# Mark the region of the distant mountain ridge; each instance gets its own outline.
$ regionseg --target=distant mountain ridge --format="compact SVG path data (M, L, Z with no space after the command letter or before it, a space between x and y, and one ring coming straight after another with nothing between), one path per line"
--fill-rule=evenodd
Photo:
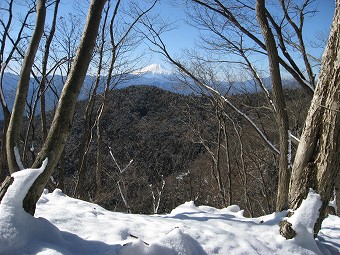
M153 86L171 92L184 95L195 94L195 91L187 85L183 85L178 78L178 73L170 70L159 64L152 64L128 74L126 78L117 85L114 89L121 89L136 85L142 85ZM231 84L227 82L220 81L218 85L222 94L229 93L227 94L253 93L258 92L261 90L255 86L253 81L235 82ZM19 79L18 75L10 73L5 73L3 77L3 88L4 94L10 109L12 106L14 101L16 86ZM66 78L56 74L53 78L53 92L50 88L46 93L46 98L47 110L53 109L57 102L55 94L60 95L63 85ZM92 85L94 82L95 77L87 75L84 82L82 89L78 98L80 100L88 98ZM37 90L38 83L32 77L30 82L34 85L30 87L28 95L28 102L32 99ZM104 90L104 86L98 88L97 94L101 94ZM265 77L264 81L270 88L270 79ZM3 113L1 108L0 113L0 119L3 119ZM292 81L287 80L284 84L293 84ZM104 81L107 78L103 76ZM293 85L285 85L290 87Z

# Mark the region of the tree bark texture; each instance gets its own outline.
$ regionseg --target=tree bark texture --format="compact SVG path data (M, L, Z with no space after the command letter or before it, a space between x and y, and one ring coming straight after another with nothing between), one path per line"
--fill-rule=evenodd
M37 0L36 11L37 12L36 19L35 28L26 54L24 58L18 83L16 93L15 99L10 120L7 132L6 139L7 160L10 173L12 173L21 170L15 154L15 147L19 148L20 136L22 125L27 96L29 87L31 70L33 65L36 53L42 36L44 31L45 18L46 14L45 0Z
M276 210L281 211L288 208L288 194L290 175L290 171L288 161L288 128L289 130L288 117L283 92L280 71L280 65L276 42L268 22L266 15L265 0L257 0L256 7L256 16L262 32L267 49L271 80L273 97L275 108L275 115L279 130L280 149L279 162L279 174L278 189L276 205Z
M43 160L47 158L48 162L46 168L37 178L28 192L23 202L24 209L29 213L34 215L36 204L43 190L59 160L69 135L72 124L74 113L78 95L83 83L92 55L96 40L101 18L101 14L106 1L107 0L91 0L84 31L77 50L75 59L69 75L68 76L60 97L54 118L52 122L51 127L45 142L34 163L33 164L33 169L41 165Z
M307 196L309 188L313 188L321 196L322 206L319 210L320 214L314 228L315 236L321 228L321 224L326 215L326 210L333 193L335 181L339 171L340 163L340 159L339 155L340 149L340 52L340 4L337 0L335 13L328 42L323 56L320 73L316 89L306 120L305 125L296 154L292 172L291 185L289 195L289 204L291 209L297 209L300 205L303 199Z
M2 200L9 187L13 182L14 180L14 178L10 176L6 176L6 177L2 183L1 182L0 191L0 204Z
M0 182L2 182L8 174L7 154L6 147L6 136L8 128L10 117L10 112L6 104L2 107L4 116L3 124L3 128L2 135L3 139L1 143L0 168Z

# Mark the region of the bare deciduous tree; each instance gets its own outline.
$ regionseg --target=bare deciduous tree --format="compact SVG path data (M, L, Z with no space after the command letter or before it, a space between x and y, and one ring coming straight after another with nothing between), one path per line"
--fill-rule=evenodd
M41 119L42 137L42 141L46 141L45 140L47 136L47 131L46 110L46 101L45 97L47 73L47 68L50 50L50 49L55 32L57 19L57 16L60 0L56 0L55 2L55 6L54 10L52 23L50 31L48 37L47 37L44 49L45 49L43 57L42 66L41 80L39 85L40 99L40 109Z
M279 155L279 173L277 207L278 211L288 207L288 192L291 163L290 165L291 146L292 140L296 145L299 141L290 131L286 106L280 74L280 66L298 82L308 95L312 95L314 91L314 75L311 63L311 59L306 47L303 36L304 21L307 15L315 13L313 6L313 0L307 0L297 3L282 0L275 10L275 15L267 9L263 2L262 8L257 9L247 1L192 0L186 2L189 6L188 11L193 25L208 32L208 36L202 35L202 48L209 53L207 58L197 58L197 64L194 68L198 66L202 69L211 63L218 65L223 65L231 63L245 66L249 70L267 98L269 107L272 111L277 123L279 138L279 151L273 144L259 125L231 102L226 95L222 94L198 75L183 61L176 60L167 50L165 43L161 40L160 35L164 27L156 31L155 26L149 26L153 35L150 40L166 58L188 76L199 86L219 98L242 116L251 124L273 152ZM262 81L256 67L251 60L253 56L263 57L268 56L271 74L272 98ZM305 69L301 69L294 56L297 52L301 55ZM257 13L259 22L254 22ZM263 39L260 35L262 29Z
M141 18L153 9L157 1L155 0L143 11L137 4L132 6L128 11L124 10L123 2L117 1L113 9L112 14L109 14L109 6L105 13L105 16L98 45L98 65L95 83L87 105L84 117L84 135L82 138L82 143L79 155L80 161L78 171L78 178L75 192L75 196L79 197L83 197L83 187L86 160L90 144L94 136L94 130L97 138L96 189L96 197L99 197L102 190L101 181L103 157L103 147L104 141L102 126L102 119L106 111L107 106L110 93L118 84L127 79L127 74L134 70L138 58L138 54L133 60L129 55L134 48L141 42L140 36L135 32L135 28ZM104 90L102 95L97 95L99 83L104 85ZM129 23L120 19L120 14L126 12L125 18L130 21ZM95 100L99 105L98 109L95 113L94 106ZM106 74L105 78L100 74Z
M96 40L99 27L101 14L105 4L106 0L93 0L90 4L87 18L84 30L76 55L72 68L64 86L48 135L44 144L33 165L34 168L39 167L46 158L48 161L45 170L40 174L31 187L24 199L23 206L26 211L33 215L35 211L36 204L41 194L60 158L70 131L78 95L82 86L92 55Z
M265 0L257 0L256 7L257 19L262 31L268 55L270 74L271 78L272 90L275 108L275 115L279 131L280 148L279 171L279 178L277 198L276 209L277 211L281 211L284 209L288 209L288 194L290 174L290 162L288 162L289 148L289 141L288 143L289 135L289 126L285 100L283 94L283 88L281 78L279 62L279 57L274 36L269 25L266 15Z
M335 181L339 171L340 159L338 154L340 150L340 67L339 51L340 47L339 35L340 31L340 2L336 0L336 7L330 34L326 48L322 58L321 69L314 96L311 103L293 165L289 195L289 206L293 209L297 209L306 197L311 187L321 196L322 205L319 211L319 216L314 227L314 235L318 234L323 220L327 214L326 210L333 193ZM284 236L288 239L288 234L287 229L291 229L288 224L282 224L281 229Z
M7 132L6 141L7 159L10 173L12 173L21 170L23 167L20 159L19 148L20 139L20 135L24 113L26 100L29 86L31 69L33 65L35 57L39 44L41 38L43 34L45 21L46 11L45 0L41 0L37 2L36 10L37 8L37 13L35 29L32 36L26 55L23 62L19 79L17 87L16 95Z

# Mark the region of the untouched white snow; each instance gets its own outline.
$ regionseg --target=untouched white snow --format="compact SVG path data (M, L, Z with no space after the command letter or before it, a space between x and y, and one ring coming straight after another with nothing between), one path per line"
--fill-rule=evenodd
M317 193L311 189L307 198L303 201L301 205L294 213L291 217L286 220L292 224L292 228L296 231L297 234L294 240L294 242L301 246L307 248L305 249L310 249L317 252L318 255L323 253L319 250L313 237L313 231L314 225L319 215L318 211L322 204L320 197Z
M323 227L317 240L312 239L311 226L317 216L314 211L320 201L317 194L311 193L301 206L289 220L293 225L298 233L297 237L292 240L286 240L279 235L278 223L284 218L285 212L273 214L257 218L245 218L239 207L234 205L223 209L218 209L206 206L197 206L191 201L177 207L169 215L137 215L112 212L106 210L97 205L68 197L58 190L51 193L45 192L41 197L37 206L36 218L29 215L22 210L22 199L33 181L44 168L34 170L23 170L13 175L15 180L9 189L0 205L0 254L51 255L61 254L80 255L164 255L257 254L340 254L340 219L335 216L328 217L324 222Z

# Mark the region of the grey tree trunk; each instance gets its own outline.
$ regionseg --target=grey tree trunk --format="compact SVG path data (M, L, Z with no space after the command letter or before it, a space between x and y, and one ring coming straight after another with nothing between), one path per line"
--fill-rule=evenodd
M99 199L102 192L102 179L103 163L102 165L103 159L103 139L101 126L101 122L103 114L105 110L106 104L106 97L107 93L104 93L104 98L101 106L98 112L97 121L97 147L98 145L96 160L97 160L96 165L96 198Z
M28 49L23 62L19 79L17 87L15 99L10 120L6 136L6 145L7 157L8 165L10 173L12 173L20 170L18 159L15 154L15 147L19 147L20 135L28 91L29 88L30 76L31 71L39 44L44 31L45 18L46 14L45 0L37 0L36 11L37 11L35 27Z
M334 184L340 168L340 159L339 155L340 149L340 51L340 2L337 0L335 13L327 45L322 60L320 73L315 92L306 120L305 125L296 154L291 177L291 185L289 195L289 206L293 209L297 209L306 197L310 188L315 189L317 193L321 195L322 205L319 211L319 217L314 227L314 236L319 232L323 220L327 215L327 208L333 193Z
M289 126L288 121L288 117L284 98L280 72L280 68L279 57L275 40L266 16L265 0L257 0L256 9L257 20L261 28L262 34L267 48L271 79L273 96L275 108L275 115L279 130L280 149L279 162L279 171L278 190L276 204L276 210L281 211L288 208L288 194L290 175L290 171L288 161L288 153L289 149L288 138L288 132Z
M1 144L0 167L0 182L4 181L4 180L8 174L7 154L6 145L6 135L8 128L10 117L10 112L6 104L2 106L4 116L3 125L3 129L2 134L3 140Z
M44 142L47 136L47 131L46 110L46 103L45 96L47 68L48 60L50 51L50 47L54 36L56 25L58 11L60 0L56 0L55 3L53 18L51 29L45 44L45 50L43 58L42 69L42 78L40 82L39 89L41 95L40 102L40 108L42 136L42 143Z
M23 202L23 206L26 212L34 215L36 204L43 190L59 160L69 135L72 124L77 98L83 83L92 55L96 40L101 18L101 14L106 1L107 0L92 0L90 5L84 30L76 55L72 68L68 76L60 97L54 118L52 122L51 127L45 142L32 167L37 168L42 164L43 160L47 158L48 162L44 172L39 175L28 192Z

